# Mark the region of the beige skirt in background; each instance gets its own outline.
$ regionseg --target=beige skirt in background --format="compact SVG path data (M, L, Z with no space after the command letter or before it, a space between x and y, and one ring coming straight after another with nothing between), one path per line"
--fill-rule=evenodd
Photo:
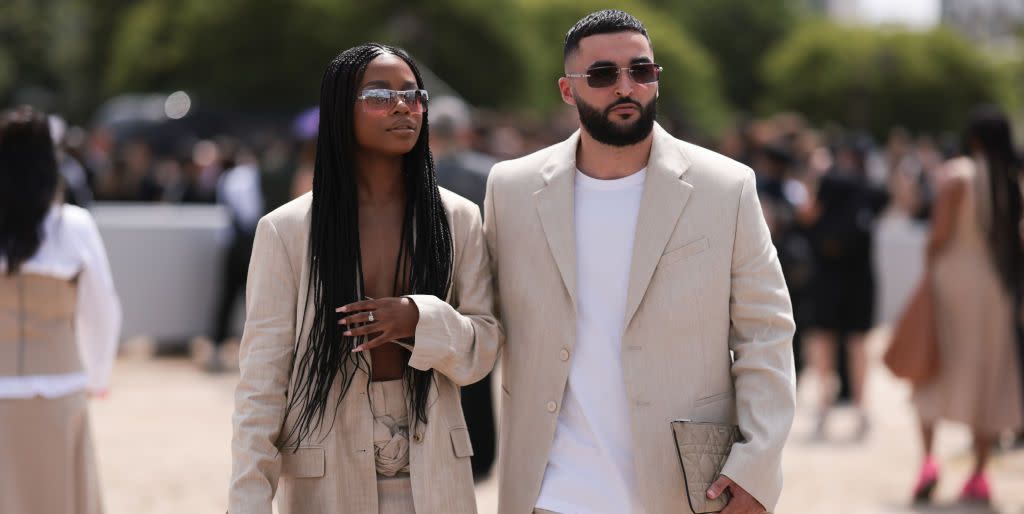
M0 399L0 498L0 513L37 514L102 514L102 509L91 432L88 419L87 400L84 391L57 398Z

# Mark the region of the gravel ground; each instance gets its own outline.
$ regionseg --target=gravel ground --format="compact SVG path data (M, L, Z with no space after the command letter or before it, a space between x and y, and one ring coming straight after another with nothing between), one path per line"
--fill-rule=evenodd
M107 514L217 513L225 510L230 462L230 419L236 373L210 376L198 371L186 357L125 355L117 362L111 394L107 399L93 402L91 409ZM876 365L871 368L868 394L874 427L866 440L858 444L850 439L856 421L851 411L838 409L831 420L829 442L812 442L809 436L813 423L809 400L816 387L812 380L801 381L800 396L801 406L784 459L786 486L777 512L781 514L844 513L860 514L930 512L941 513L999 512L1005 514L1024 514L1024 450L997 453L990 469L997 507L993 510L969 508L955 503L959 489L970 470L969 435L961 426L941 426L938 435L939 456L944 466L935 507L914 511L906 503L916 474L920 450L907 386L893 380L877 362L881 349L880 337L871 343ZM497 483L492 479L477 486L478 502L482 514L496 513Z

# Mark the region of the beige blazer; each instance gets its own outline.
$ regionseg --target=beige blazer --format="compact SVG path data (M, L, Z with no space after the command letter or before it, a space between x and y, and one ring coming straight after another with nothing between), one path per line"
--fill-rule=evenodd
M240 353L241 378L236 390L232 445L233 461L228 510L233 514L271 514L271 502L276 493L280 514L362 514L378 512L372 429L373 420L367 395L367 374L358 371L334 418L326 417L320 432L310 436L296 452L293 448L279 449L280 441L293 425L296 410L285 419L286 398L296 381L292 358L298 333L298 356L304 351L313 317L313 297L307 294L311 194L307 194L266 215L258 224L246 291L246 319ZM450 222L454 244L453 284L447 303L433 296L412 295L420 313L409 365L420 370L434 370L435 381L428 399L428 421L411 436L410 471L417 513L476 513L470 457L473 453L460 402L459 386L477 382L493 368L501 331L494 317L490 270L478 206L444 189L441 196ZM336 403L340 387L336 382L329 405Z
M676 139L656 125L640 209L631 266L621 355L626 391L632 404L631 427L640 494L648 514L690 513L669 421L678 418L715 422L737 422L747 442L735 445L723 471L771 510L776 505L782 486L781 453L795 413L793 342L794 324L787 290L756 193L754 174L749 168L710 151ZM580 138L578 132L563 142L522 158L497 164L490 174L485 205L485 231L492 258L499 309L506 336L502 361L504 406L501 415L499 452L500 514L530 514L540 491L575 345L576 266L573 199L576 149Z

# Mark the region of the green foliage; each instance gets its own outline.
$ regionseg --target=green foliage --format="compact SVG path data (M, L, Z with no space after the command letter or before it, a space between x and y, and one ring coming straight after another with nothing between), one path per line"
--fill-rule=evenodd
M658 0L674 19L680 21L685 31L707 50L716 64L727 99L738 108L750 111L764 87L758 69L763 56L795 27L803 15L805 7L800 0L676 0Z
M84 101L90 85L90 71L86 64L90 47L80 21L88 13L82 1L68 0L10 0L0 3L0 77L0 105L18 102L31 102L49 109L72 110Z
M762 107L765 111L794 110L804 113L816 122L837 122L845 126L867 129L880 136L896 125L931 132L959 129L968 111L977 104L985 102L1004 103L1009 99L1009 85L1006 75L985 55L957 35L943 28L924 33L893 30L840 27L829 23L813 22L797 30L766 57L763 69L767 89Z
M251 112L293 112L317 102L321 76L328 61L341 50L368 40L400 45L475 106L540 116L565 108L557 92L557 79L563 73L562 46L567 28L587 13L610 6L603 0L434 0L430 2L325 0L9 0L0 4L0 106L28 100L82 121L105 99L119 93L186 90L208 105ZM1011 107L1024 108L1024 64L998 63L946 30L919 33L844 27L803 19L807 0L622 0L614 6L633 13L649 27L657 61L665 67L660 98L662 118L710 136L726 125L732 108L765 113L783 109L799 110L818 122L832 121L880 132L895 124L930 131L958 128L967 109L979 101L997 101Z
M341 50L371 40L402 46L473 102L506 107L519 98L507 75L492 68L499 65L511 76L522 75L522 58L496 22L486 18L484 8L455 0L432 2L421 7L407 7L397 0L358 5L320 0L269 0L260 2L188 0L148 0L136 5L123 23L114 46L115 53L108 77L109 92L178 88L192 90L223 105L248 109L300 108L318 101L319 82L328 62Z

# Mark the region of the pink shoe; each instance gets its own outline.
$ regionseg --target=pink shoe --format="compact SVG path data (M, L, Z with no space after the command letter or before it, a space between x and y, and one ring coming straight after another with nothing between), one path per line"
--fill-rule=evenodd
M939 474L939 468L933 458L928 456L922 466L917 484L914 489L913 496L913 500L914 504L930 503L932 495L937 486Z
M965 484L960 495L960 501L968 503L990 504L991 498L991 490L986 477L983 473L977 473L970 478Z

